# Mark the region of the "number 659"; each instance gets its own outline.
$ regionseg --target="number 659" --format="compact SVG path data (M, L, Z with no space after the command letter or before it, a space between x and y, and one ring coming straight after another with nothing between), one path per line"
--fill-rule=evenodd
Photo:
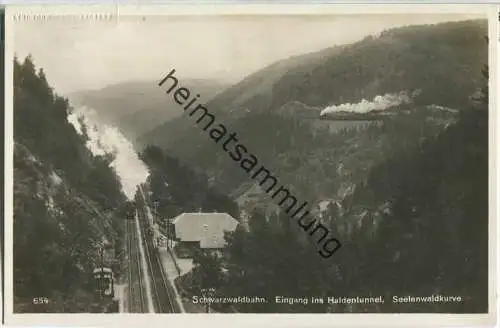
M33 300L33 304L47 304L49 303L49 299L46 297L34 297Z

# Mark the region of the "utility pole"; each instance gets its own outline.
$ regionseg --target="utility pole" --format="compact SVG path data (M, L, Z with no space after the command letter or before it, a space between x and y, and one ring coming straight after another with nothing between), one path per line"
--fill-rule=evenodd
M97 282L98 285L100 298L102 299L103 295L103 283L104 279L101 279L104 277L102 277L104 273L103 271L104 263L104 246L102 245L101 244L99 248L100 258L100 271L99 278Z
M166 225L165 226L167 242L167 248L172 248L171 245L170 230L170 226L168 221L165 221Z
M167 223L170 245L171 249L173 250L174 245L173 240L174 242L174 226L171 222L171 220L170 219Z
M104 247L102 246L100 246L100 253L101 267L105 266L104 265Z
M153 221L151 224L151 226L153 230L153 237L154 241L158 247L159 239L159 230L158 232L159 227L157 226L162 222L159 222L160 220L158 213L159 201L157 201L157 200L153 202L154 206L154 210Z
M155 219L158 215L157 214L157 210L159 203L159 201L155 201L153 202L154 208L154 217Z
M202 290L204 293L205 297L210 297L209 290L206 285L207 285L207 282L204 275L201 275L201 281L202 287L201 285ZM203 236L202 238L206 239L207 234L208 230L208 224L203 224ZM209 301L207 302L206 303L206 308L205 306L206 313L210 313L210 301ZM202 256L203 254L203 250L201 247L201 240L200 243L200 250Z

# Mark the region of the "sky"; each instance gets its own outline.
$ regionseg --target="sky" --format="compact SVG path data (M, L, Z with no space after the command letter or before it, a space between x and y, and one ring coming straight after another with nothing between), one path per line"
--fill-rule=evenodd
M276 61L292 56L316 51L339 44L352 43L370 34L375 35L391 27L420 24L430 24L447 21L479 18L473 15L443 14L395 14L389 15L268 16L148 16L144 18L137 16L122 17L119 21L87 21L71 18L42 21L23 21L15 23L14 50L18 57L22 58L31 53L37 66L43 68L50 83L59 94L88 89L99 89L108 85L128 81L161 80L162 76L175 67L178 78L216 79L228 82L236 82L246 76Z

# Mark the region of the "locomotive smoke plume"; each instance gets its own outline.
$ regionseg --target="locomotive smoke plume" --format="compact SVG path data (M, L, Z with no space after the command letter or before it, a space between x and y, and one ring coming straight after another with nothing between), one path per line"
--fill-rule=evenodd
M81 107L76 109L68 116L68 120L75 128L80 135L85 131L89 138L86 145L89 150L95 155L113 154L115 158L111 165L114 169L120 180L124 192L129 200L133 200L138 185L146 181L149 174L147 167L140 159L129 140L116 128L100 122L98 114L93 110L86 107Z
M410 95L405 91L399 93L395 93L382 95L377 95L371 102L364 99L361 102L352 104L351 103L347 103L336 105L329 106L323 109L320 114L322 116L330 113L341 112L366 113L373 111L382 111L392 107L411 102L413 98L421 92L417 90Z

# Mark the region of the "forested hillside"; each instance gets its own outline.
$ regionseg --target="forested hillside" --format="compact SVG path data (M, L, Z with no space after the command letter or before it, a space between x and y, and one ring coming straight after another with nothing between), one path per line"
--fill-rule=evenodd
M23 61L14 60L14 254L14 312L91 312L93 299L91 273L95 267L103 264L112 267L119 274L119 264L122 259L120 234L122 218L115 217L116 212L126 200L117 177L110 165L113 156L93 156L85 146L86 138L78 135L74 128L66 119L71 109L67 100L57 95L48 84L42 68L37 71L30 56ZM48 297L49 304L37 305L32 301L34 297ZM100 250L104 248L103 257L105 263L101 263Z
M150 200L157 203L156 211L161 218L172 218L185 212L210 212L215 211L227 213L238 219L240 215L238 205L227 196L219 192L214 188L209 186L207 175L201 172L196 172L163 152L159 147L153 146L148 146L141 154L141 158L151 171L147 181L148 188L151 193Z
M371 166L401 147L406 147L434 135L456 120L456 112L465 108L470 96L480 87L482 63L487 62L487 47L483 37L487 34L486 21L479 20L390 29L377 37L368 37L351 45L340 46L282 61L260 71L224 91L207 104L207 108L232 131L236 132L240 140L270 169L303 198L309 199L336 198L358 182L364 180ZM244 173L189 117L181 116L161 126L138 140L141 145L155 144L188 165L199 169L214 177L210 182L222 192L245 198L254 190ZM402 105L395 110L396 115L381 125L379 121L348 123L319 120L319 111L328 105L372 99L376 94L397 93L401 91L415 92L416 96L410 104ZM260 203L265 195L257 196Z
M327 199L330 206L316 216L338 234L343 246L329 261L322 259L294 221L284 213L271 214L265 212L271 202L254 204L246 209L250 214L247 226L240 226L236 232L227 236L229 244L222 256L201 253L195 259L195 270L176 281L186 295L197 295L201 287L212 287L216 295L253 295L266 296L272 301L276 295L328 297L333 296L356 297L384 296L385 304L277 304L273 302L261 304L214 305L216 312L402 312L483 313L488 311L488 103L486 58L481 56L462 65L465 71L449 72L449 87L434 87L436 94L397 109L398 115L379 122L360 122L340 129L306 119L294 120L293 116L273 113L251 113L234 124L234 131L252 131L256 133L241 138L275 174L298 190L303 198L309 200ZM215 183L220 182L229 189L240 183L239 191L249 189L240 168L223 164L224 154L214 149L214 159L209 158L210 149L200 147L198 155L203 165L214 167ZM436 41L435 47L445 48L451 44L459 48L475 44L465 31L477 22L439 24L431 29L444 29L426 42ZM460 302L396 303L393 296L460 296ZM400 30L419 40L425 28L412 28ZM474 33L477 48L486 51L485 37ZM482 89L479 99L472 99L478 88ZM397 30L381 37L399 35ZM460 86L453 86L454 81L462 81ZM409 80L415 76L403 74ZM423 73L415 78L428 76Z
M415 100L416 105L436 104L453 108L461 108L480 83L481 63L487 62L488 50L483 39L488 32L486 19L475 21L451 22L433 25L413 26L388 30L377 37L370 36L354 44L338 46L313 53L282 60L249 76L239 83L232 86L207 103L207 108L229 127L251 113L268 112L279 112L281 107L292 101L299 101L304 107L313 106L325 107L329 105L372 99L377 95L407 91L422 90ZM156 144L193 163L207 160L196 156L198 149L212 146L189 119L184 116L162 125L137 139L140 145ZM246 129L238 132L251 138L262 131Z
M308 243L297 226L287 214L265 215L261 210L254 211L249 220L249 228L240 226L236 232L227 236L229 245L221 257L200 253L195 259L196 267L191 273L178 279L178 283L187 295L197 295L201 287L214 289L213 294L224 296L252 295L267 296L271 303L258 304L214 305L215 311L228 312L404 312L483 313L488 311L488 122L487 89L483 88L482 104L477 107L470 105L460 113L456 123L450 123L443 132L399 149L371 169L366 180L354 188L354 193L343 201L341 206L331 202L321 219L340 235L344 247L327 261L315 254L314 246ZM272 301L277 294L299 297L371 297L384 296L385 304L277 304ZM460 296L460 302L396 303L392 296L432 296Z

